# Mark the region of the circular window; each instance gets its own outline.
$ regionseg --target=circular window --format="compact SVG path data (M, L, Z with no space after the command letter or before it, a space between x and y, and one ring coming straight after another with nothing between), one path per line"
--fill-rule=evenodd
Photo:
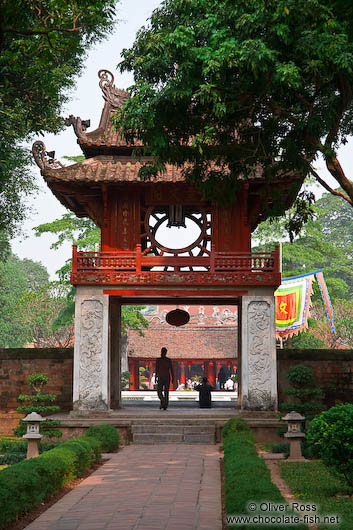
M163 253L180 254L188 252L189 254L194 248L199 247L199 254L202 254L210 237L206 232L210 225L207 220L207 215L205 211L195 212L185 211L185 226L176 226L168 227L169 217L166 209L157 211L152 207L147 210L144 223L146 234L151 244L151 249L154 249L155 253L159 250Z
M175 250L182 248L188 247L200 238L201 228L192 220L186 217L185 222L186 227L167 227L168 219L164 220L162 224L160 224L155 233L155 239L161 246Z

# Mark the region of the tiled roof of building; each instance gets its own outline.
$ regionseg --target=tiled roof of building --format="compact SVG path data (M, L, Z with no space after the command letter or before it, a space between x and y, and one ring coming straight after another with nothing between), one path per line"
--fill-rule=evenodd
M41 172L47 182L70 182L93 183L97 182L115 183L122 182L141 183L143 182L138 175L140 169L147 161L152 159L138 161L134 160L127 156L122 157L101 155L96 157L87 159L82 162L65 167L59 167L52 164L45 163L41 165ZM168 165L165 172L154 178L152 182L181 182L184 180L181 169L171 165Z

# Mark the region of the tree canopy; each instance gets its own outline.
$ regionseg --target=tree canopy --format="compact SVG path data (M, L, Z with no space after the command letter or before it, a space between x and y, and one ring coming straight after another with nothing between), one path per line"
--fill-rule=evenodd
M56 249L62 245L65 241L70 241L78 246L79 250L96 251L100 244L100 229L96 226L92 220L84 218L78 218L72 213L62 214L62 217L49 223L46 223L34 228L36 236L39 237L45 233L55 234L57 239L51 246L52 249ZM121 316L121 332L126 335L128 329L133 329L138 331L143 336L143 329L148 328L148 322L141 311L145 306L123 306ZM58 328L70 325L73 321L75 306L75 288L72 287L67 296L66 305L62 308L55 321L54 328ZM69 259L63 267L57 272L63 284L69 285L69 274L71 270L71 259Z
M40 263L27 259L21 260L12 253L5 262L0 261L0 347L17 347L21 346L26 342L27 338L22 322L14 322L12 316L13 307L24 293L34 293L38 291L48 283L49 277L45 267Z
M30 152L23 147L21 142L44 132L57 132L65 125L59 114L68 97L75 78L81 72L88 48L104 38L113 28L116 0L19 0L15 1L3 0L1 4L0 32L0 228L8 237L12 237L25 215L26 209L22 196L33 191L33 177L29 174Z
M352 85L353 81L353 10L348 0L186 0L166 0L153 13L149 26L141 28L132 47L124 50L121 71L134 71L135 83L130 89L132 97L115 117L116 127L122 127L127 140L141 139L146 147L144 152L154 156L156 161L141 170L141 177L151 177L167 163L183 166L186 162L185 176L201 186L207 198L215 199L221 191L223 197L236 187L238 179L251 178L255 167L262 166L264 176L270 184L274 178L286 178L287 173L295 173L300 183L310 173L327 190L353 205L353 181L347 177L337 157L337 149L353 131ZM314 168L319 155L323 156L328 170L342 190L334 190ZM301 202L299 216L306 212Z

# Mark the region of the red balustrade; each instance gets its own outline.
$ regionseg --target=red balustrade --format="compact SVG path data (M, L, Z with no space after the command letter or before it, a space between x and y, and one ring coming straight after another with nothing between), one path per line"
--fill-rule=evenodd
M73 247L73 255L71 280L73 284L161 283L166 282L167 274L174 274L175 282L186 283L198 282L198 277L207 284L214 280L215 284L230 281L233 274L235 283L247 283L246 276L255 278L255 283L266 285L280 284L280 275L279 250L277 246L274 252L261 253L223 252L215 252L213 248L209 256L144 256L141 252L141 245L137 245L136 251L84 252L78 252L76 246ZM131 273L136 275L136 281L132 281ZM210 275L209 281L203 276Z

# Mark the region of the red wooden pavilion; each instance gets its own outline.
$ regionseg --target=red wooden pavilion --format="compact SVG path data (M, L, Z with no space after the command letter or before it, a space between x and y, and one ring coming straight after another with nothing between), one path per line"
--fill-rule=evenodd
M98 128L88 133L89 121L71 116L66 122L73 125L77 140L86 159L82 162L65 167L55 160L53 152L49 153L41 141L33 144L34 157L48 186L63 205L80 217L90 217L101 229L101 249L97 252L82 252L73 247L71 282L76 286L74 377L74 412L81 414L109 411L120 406L120 361L119 357L120 313L122 304L155 303L233 304L239 306L241 392L240 406L247 409L275 409L277 400L276 361L274 318L274 291L281 283L279 249L266 253L251 253L251 233L260 221L266 218L266 204L271 202L271 190L275 185L287 207L291 205L302 180L293 175L266 183L259 167L241 184L230 207L225 208L205 201L192 185L184 181L181 168L170 166L153 181L142 181L137 174L141 166L148 163L150 158L133 159L133 148L112 125L111 118L129 96L127 92L116 88L111 72L102 70L98 73L105 103ZM160 227L178 227L183 230L195 229L195 241L178 249L174 239L167 245L159 240Z

